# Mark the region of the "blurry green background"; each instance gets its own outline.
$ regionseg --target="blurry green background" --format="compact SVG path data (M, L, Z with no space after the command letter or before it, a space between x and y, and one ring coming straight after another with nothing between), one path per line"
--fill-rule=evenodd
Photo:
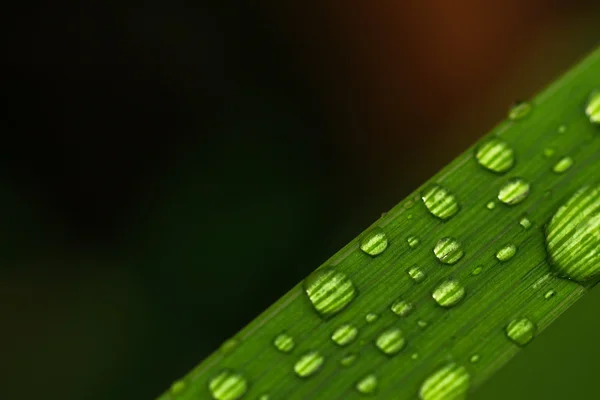
M369 2L250 2L138 2L122 0L100 4L72 2L12 6L8 11L6 63L0 174L0 324L0 362L3 399L150 399L154 398L372 222L501 120L512 102L532 96L599 44L600 4L585 1L505 0L501 2L424 0ZM600 345L598 341L600 293L597 289L578 303L475 395L476 399L511 399L598 398L595 373L600 366Z

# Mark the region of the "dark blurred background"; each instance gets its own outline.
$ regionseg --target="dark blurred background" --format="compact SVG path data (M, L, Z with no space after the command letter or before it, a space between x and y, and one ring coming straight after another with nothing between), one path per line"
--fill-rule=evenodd
M424 0L369 2L315 1L293 2L141 2L126 1L16 5L6 11L4 58L0 195L0 324L0 362L2 399L153 399L373 221L501 120L512 102L532 96L600 43L600 3L578 1L506 0L501 2ZM531 398L550 372L546 358L551 342L536 357L535 348L491 382L485 398ZM589 310L578 308L588 325L574 317L563 333L587 332L593 343L599 323L589 325ZM570 363L580 363L578 386L584 385L596 357L576 356ZM537 373L538 387L518 378L524 372ZM550 352L555 368L571 369ZM550 328L547 338L559 341L563 334Z

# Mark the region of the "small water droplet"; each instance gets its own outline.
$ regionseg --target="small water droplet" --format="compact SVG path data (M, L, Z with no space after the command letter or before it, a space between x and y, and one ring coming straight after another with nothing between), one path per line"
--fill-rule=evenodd
M379 317L379 315L371 312L371 313L366 314L365 319L367 323L372 323L376 321Z
M392 312L401 317L405 317L411 313L413 309L413 304L405 300L398 299L393 304L392 302L391 308Z
M435 372L424 381L420 389L419 395L421 400L461 400L465 398L470 386L470 376L466 368L455 363L450 363Z
M475 268L471 273L471 275L475 276L480 274L482 272L483 268L482 266L479 266Z
M550 158L555 154L555 150L551 148L545 148L543 151L543 153L544 157L549 158Z
M262 394L259 398L259 400L270 400L270 398L269 394Z
M562 133L561 134L566 132L567 130L567 126L563 124L558 127L558 133Z
M222 370L221 372L210 380L208 385L210 393L215 400L236 400L241 398L246 392L248 388L248 382L241 374L228 370Z
M356 353L349 353L345 355L340 359L340 365L344 367L348 367L352 365L354 363L358 356Z
M413 360L417 360L419 357L418 353L414 353L411 355L411 359Z
M494 138L489 140L478 147L475 154L476 159L480 166L493 172L499 173L503 173L511 169L515 162L514 152L511 146L506 142L498 138Z
M451 307L457 304L465 297L466 291L464 287L456 280L447 280L443 282L433 291L432 296L436 303L441 306L447 308Z
M513 258L517 252L517 247L513 244L508 244L503 247L497 251L496 256L497 259L502 262L505 262Z
M545 293L544 298L548 300L556 295L556 291L555 291L551 289Z
M595 186L586 186L578 191L563 205L557 211L551 219L546 228L546 244L551 264L558 271L559 276L581 282L591 279L600 274L600 224L600 185Z
M519 346L523 346L530 342L533 338L535 334L536 330L535 324L526 318L519 318L521 319L516 319L510 322L506 329L506 334L508 338Z
M315 271L304 280L303 288L315 310L324 318L329 318L344 309L358 294L351 280L343 273L331 267L324 267Z
M375 393L378 385L378 379L374 374L370 374L360 379L356 384L355 387L358 392L362 394L371 395Z
M420 283L426 279L426 275L425 272L418 267L416 266L412 266L407 272L411 278L415 283Z
M472 363L476 363L480 360L480 356L477 354L475 354L470 357L470 362Z
M407 217L408 220L411 220L413 218L413 214L408 214Z
M498 199L503 203L507 205L515 205L524 201L527 197L530 191L530 184L521 178L513 178L508 181L500 190L498 195Z
M177 395L184 391L186 387L186 385L185 381L181 380L176 380L171 386L170 390L171 394L176 395Z
M542 285L546 281L551 277L551 274L549 273L541 277L532 285L532 289L534 290L538 290Z
M423 329L427 327L428 326L428 322L423 320L418 320L417 323L418 326Z
M436 245L434 249L434 253L439 261L445 264L451 265L456 263L463 257L464 253L461 243L455 239L450 237L446 237L439 240Z
M509 109L508 118L513 121L522 119L528 115L532 110L532 105L527 102L516 102L516 104Z
M347 323L340 326L333 332L331 338L337 345L342 346L346 346L353 342L357 337L359 332L357 327L352 324Z
M284 353L288 353L292 351L293 350L295 346L295 342L292 336L289 335L285 333L282 333L275 337L276 338L272 341L277 350Z
M530 228L532 224L530 220L526 217L522 217L519 222L519 223L524 229L528 229Z
M439 185L432 185L422 193L422 201L431 214L436 217L443 220L447 220L454 216L458 212L460 208L454 195L448 190Z
M487 209L492 210L496 207L496 203L493 201L491 201L487 203L486 206Z
M565 172L569 169L570 169L574 162L572 158L567 156L562 158L552 167L553 172L560 174Z
M409 238L408 236L407 242L410 248L417 248L420 243L420 241L418 237L414 236L410 236Z
M398 328L389 328L378 336L375 342L376 347L382 352L387 355L390 356L394 355L401 351L404 347L406 342L402 331Z
M596 124L600 124L600 90L594 90L591 94L588 101L585 112L591 122Z
M239 341L235 338L229 338L231 339L227 339L225 342L224 341L220 347L221 352L225 353L229 353L231 352L239 345Z
M318 372L324 363L325 359L318 351L310 351L299 358L298 360L294 365L294 371L296 375L302 378L306 378L311 376Z
M376 227L371 230L364 235L361 239L360 244L360 249L365 253L372 256L376 256L380 254L385 251L388 246L388 240L386 235L382 228Z

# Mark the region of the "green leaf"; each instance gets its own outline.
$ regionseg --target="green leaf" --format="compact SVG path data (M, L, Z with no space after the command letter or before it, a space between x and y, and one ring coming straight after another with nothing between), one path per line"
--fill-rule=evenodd
M598 122L600 75L599 49L531 101L512 107L506 120L366 230L296 286L159 398L163 400L220 399L356 399L371 395L379 399L459 399L472 392L529 343L596 283L600 267L600 188L600 128Z

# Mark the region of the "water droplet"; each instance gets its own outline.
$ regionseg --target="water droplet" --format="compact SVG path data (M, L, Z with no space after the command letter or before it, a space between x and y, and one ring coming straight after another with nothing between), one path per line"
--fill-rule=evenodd
M224 341L220 347L221 352L225 353L229 353L235 349L239 344L238 340L234 338L229 338L231 339L227 339L225 342Z
M530 220L526 217L522 217L519 222L520 225L525 229L529 229L531 226L532 225Z
M549 290L545 293L544 298L548 300L556 295L556 291L552 290Z
M553 172L558 173L563 173L567 171L572 166L574 162L572 158L567 156L562 158L552 167Z
M480 360L480 356L477 354L475 354L470 357L470 362L472 363L476 363Z
M555 150L551 148L545 148L543 151L543 153L544 157L549 158L550 158L555 154Z
M478 147L475 154L477 162L486 169L498 173L503 173L509 170L513 167L515 160L514 152L511 146L506 142L498 138L493 138Z
M419 357L418 353L414 353L411 355L411 359L413 360L417 360Z
M559 208L546 227L546 244L551 264L558 272L560 276L577 281L585 281L595 277L600 273L600 185L584 187L578 191L563 205Z
M404 336L402 332L399 328L390 328L380 334L377 338L375 342L376 347L382 352L387 355L390 356L394 355L401 351L404 347L406 342Z
M343 273L338 271L331 267L324 267L315 271L304 280L303 288L316 311L324 318L329 318L344 309L358 294L351 280Z
M470 376L466 368L455 363L450 363L432 374L424 381L420 389L419 395L421 400L461 400L465 398L470 386Z
M344 367L348 367L352 365L358 357L356 353L349 353L345 355L340 359L340 365L342 365Z
M391 310L397 315L401 317L405 317L411 313L413 309L413 304L405 300L397 299L391 306Z
M491 201L487 203L486 207L487 209L492 210L496 207L496 203L493 201Z
M530 184L521 178L513 178L506 183L500 190L498 195L498 199L502 202L507 205L514 205L520 203L525 200L529 193L530 189Z
M432 295L433 299L437 302L437 304L443 307L448 308L453 306L460 302L464 297L466 293L465 288L456 280L448 280L443 282L433 291Z
M311 376L318 372L324 363L325 359L318 351L310 351L302 356L294 365L294 371L296 375L302 378L306 378Z
M171 386L170 390L171 394L176 395L181 393L186 388L186 384L185 381L181 380L177 380L179 381L175 381Z
M448 190L439 185L432 185L422 193L422 200L429 212L434 216L443 220L447 220L454 216L460 209L457 201L454 195Z
M549 273L541 277L532 285L532 289L534 290L538 290L542 285L546 281L551 277L551 274Z
M420 241L418 237L414 236L410 236L409 238L408 236L407 242L410 248L417 248L420 243Z
M236 400L241 398L246 392L248 388L247 380L240 374L229 370L224 370L210 380L208 385L210 393L215 400Z
M359 332L357 327L353 325L348 323L349 324L344 324L338 327L332 334L331 338L337 345L342 346L346 346L353 342L356 338Z
M295 341L294 341L293 337L285 333L282 333L275 337L273 343L277 350L284 353L288 353L290 352L294 349L295 345Z
M267 394L262 394L259 398L259 400L270 400L270 396Z
M558 127L558 133L562 133L561 134L566 132L567 130L567 126L563 124Z
M588 101L585 112L591 122L596 124L600 124L600 90L596 90L591 93Z
M497 251L496 256L497 259L502 262L505 262L513 258L517 252L517 247L513 244L507 244L499 250Z
M475 276L480 274L481 273L483 269L482 266L479 266L475 268L471 273L471 275Z
M450 237L446 237L439 240L436 245L434 249L434 253L439 261L445 264L451 265L456 263L463 257L464 253L461 243L455 239Z
M376 227L371 230L364 235L361 239L360 244L360 249L364 252L369 255L374 256L378 255L385 251L388 246L388 242L387 237L385 233L382 228Z
M369 374L358 381L355 386L356 389L359 393L364 394L371 395L375 393L377 389L378 383L377 377L373 374Z
M407 217L408 220L411 220L413 218L413 214L408 214Z
M412 280L416 283L420 283L426 279L426 275L425 272L418 267L417 266L413 266L407 271Z
M427 327L428 326L428 322L423 320L418 320L417 323L418 326L423 329Z
M520 319L516 319L510 322L506 329L506 334L509 339L520 346L524 346L532 340L535 334L536 330L535 324L525 317Z
M509 119L514 121L522 119L528 115L531 112L532 108L531 104L527 102L518 102L513 106L511 107L509 111L508 116Z
M376 321L379 317L379 315L375 313L368 313L367 315L366 313L365 319L367 323L372 323Z

